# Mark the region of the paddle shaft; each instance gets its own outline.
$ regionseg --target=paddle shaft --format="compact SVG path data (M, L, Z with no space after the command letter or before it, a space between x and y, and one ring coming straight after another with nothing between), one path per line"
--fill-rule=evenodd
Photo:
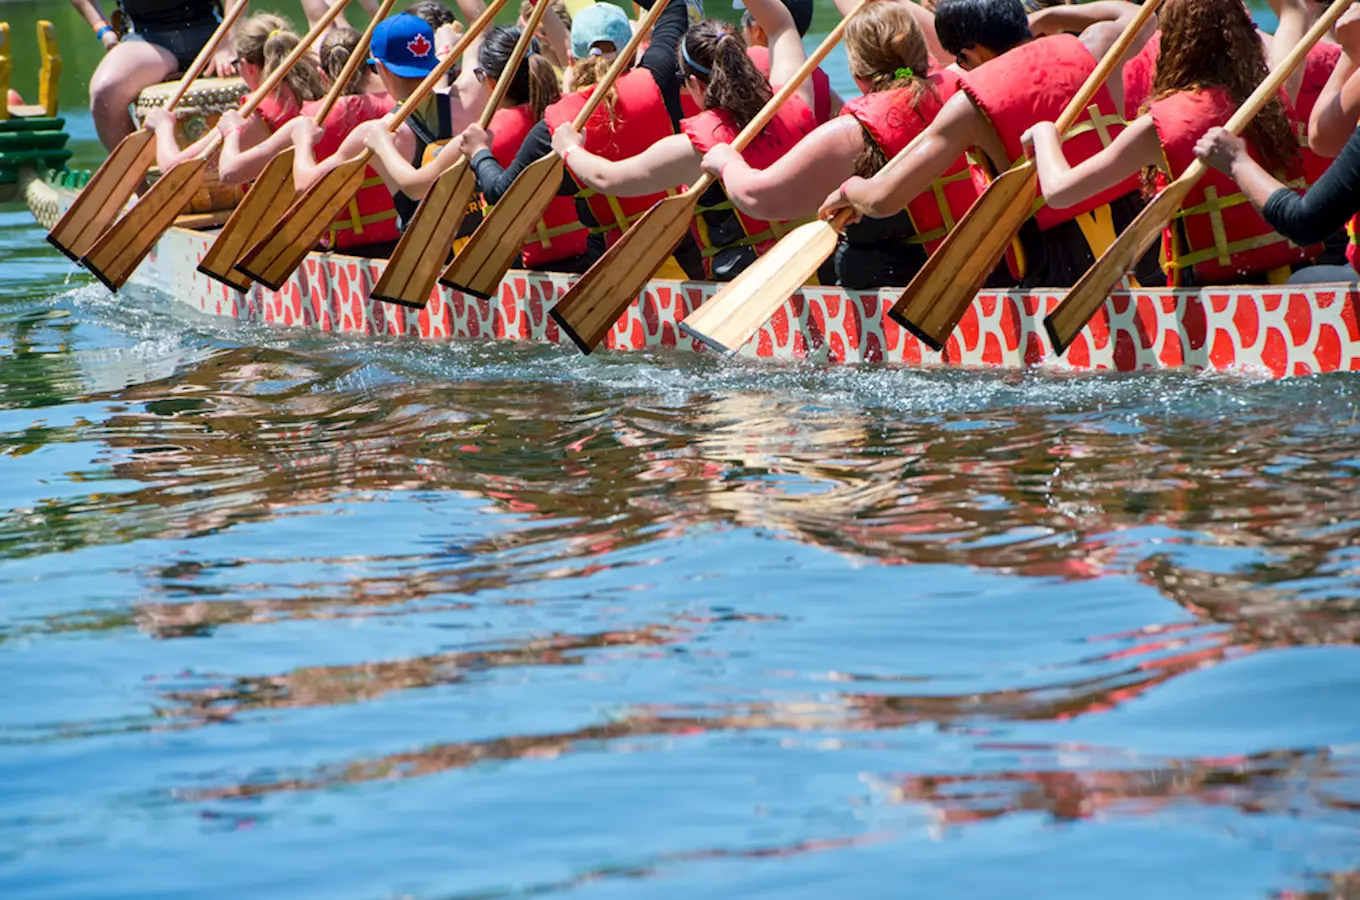
M341 72L330 88L321 106L313 117L313 121L321 126L332 109L342 95L360 67L366 63L372 36L378 24L389 15L397 0L383 0L357 44L353 49Z
M1067 294L1056 310L1045 319L1045 326L1056 350L1062 354L1105 301L1133 262L1145 251L1160 230L1151 228L1141 214ZM1226 123L1225 129L1238 136L1258 113L1277 95L1284 83L1316 44L1346 11L1354 0L1334 0L1278 66L1270 72ZM1161 192L1170 202L1150 204L1145 213L1152 213L1155 207L1161 211L1162 226L1169 222L1191 189L1207 171L1207 165L1196 158L1178 178ZM1125 265L1110 265L1107 258L1123 253ZM1129 247L1130 239L1144 246Z

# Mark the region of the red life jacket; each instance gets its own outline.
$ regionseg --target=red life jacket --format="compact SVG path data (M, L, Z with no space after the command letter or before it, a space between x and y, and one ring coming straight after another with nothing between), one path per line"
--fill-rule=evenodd
M346 209L332 223L324 243L331 250L340 250L398 240L400 233L392 195L373 167L366 167L362 184ZM323 124L323 132L313 150L318 161L328 158L336 152L349 134L362 123L382 118L392 109L393 99L385 93L340 96ZM324 101L310 101L302 106L301 113L313 117Z
M1122 82L1124 90L1124 108L1126 121L1132 121L1137 117L1144 102L1151 96L1159 50L1161 33L1157 31L1147 42L1138 54L1124 64L1122 72Z
M1305 57L1303 77L1297 100L1291 107L1285 104L1294 121L1300 145L1305 177L1308 184L1314 183L1328 167L1331 160L1317 155L1308 148L1307 132L1309 119L1322 90L1340 58L1341 50L1338 45L1327 42L1317 42ZM1125 114L1128 121L1136 117L1143 103L1151 98L1161 37L1158 31L1148 42L1140 53L1126 63L1123 69L1123 82L1125 93Z
M958 88L958 76L949 70L931 73L930 80L936 88L935 92L923 91L914 107L912 101L915 88L904 88L873 93L846 102L841 114L854 116L887 159L891 160L935 118L944 103ZM923 244L928 254L934 252L980 194L980 188L974 181L966 155L961 155L929 188L907 203L906 208L916 234L912 242Z
M256 110L271 133L277 132L280 127L298 115L301 110L290 92L284 97L285 88L281 87L268 95L257 105ZM242 97L243 106L246 98Z
M675 133L661 94L650 72L644 69L632 69L614 82L617 95L612 114L608 102L602 102L592 114L583 131L583 145L590 153L611 160L626 159L641 153L660 140ZM605 236L607 245L612 245L629 225L671 192L667 191L639 197L611 197L583 188L576 196L584 198ZM566 95L546 109L544 118L551 132L564 122L572 122L593 90L593 86Z
M811 78L813 83L814 97L813 111L817 124L822 124L831 119L831 98L832 90L829 77L819 66L813 72ZM770 70L770 59L768 47L751 46L747 48L747 54L760 72L768 79ZM702 111L686 89L681 89L680 96L683 118L689 118L697 115Z
M728 201L718 206L703 208L695 221L696 238L706 263L721 250L736 246L753 246L758 254L766 252L779 238L802 222L769 222L753 218L738 210ZM768 168L815 128L816 124L812 112L795 94L779 109L771 120L741 154L746 163L756 169ZM681 131L701 155L720 143L732 143L741 130L726 109L703 110L699 115L682 120ZM719 247L712 244L703 213L733 208L745 237Z
M553 199L522 250L525 267L532 269L586 253L589 233L579 220L573 198L559 195ZM490 150L502 167L507 167L512 163L531 128L536 123L527 104L511 108L501 107L488 123L492 138Z
M1267 273L1313 257L1321 251L1321 244L1302 249L1271 229L1230 177L1210 168L1190 192L1163 238L1163 264L1171 284L1179 284L1178 272L1192 267L1199 285L1240 283L1243 275ZM1224 89L1215 87L1177 93L1152 103L1149 109L1172 179L1182 174L1196 158L1193 150L1197 141L1211 127L1224 125L1238 106ZM1250 155L1260 161L1255 148L1248 144ZM1159 182L1166 183L1166 174L1158 173ZM1302 185L1301 179L1287 183L1292 186Z
M1012 163L1025 158L1020 135L1037 122L1056 121L1097 63L1080 39L1066 33L1036 39L1018 46L960 76L960 88L966 92L991 123ZM1092 104L1082 112L1064 142L1063 151L1070 164L1076 165L1094 156L1124 129L1124 121L1106 87L1101 85ZM1064 210L1056 210L1042 203L1041 194L1034 217L1041 231L1077 218L1137 189L1138 176L1132 175L1117 185Z
M1305 58L1302 82L1294 107L1294 113L1303 163L1304 175L1309 185L1315 183L1328 168L1332 160L1318 155L1309 148L1308 137L1308 122L1322 91L1340 59L1341 49L1339 45L1320 41L1314 45Z

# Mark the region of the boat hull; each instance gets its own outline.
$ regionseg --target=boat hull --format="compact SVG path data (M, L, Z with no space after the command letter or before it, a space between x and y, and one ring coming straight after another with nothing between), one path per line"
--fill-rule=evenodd
M1054 355L1042 321L1062 297L1053 291L980 293L941 352L932 351L885 314L901 291L854 292L833 288L807 288L790 299L740 352L742 356L833 363L883 363L919 366L1039 368L1060 371L1132 371L1185 368L1237 371L1277 377L1360 369L1360 285L1340 283L1291 287L1234 287L1193 290L1138 290L1114 294L1062 358ZM483 299L441 287L425 308L416 311L369 298L385 262L314 251L278 292L257 285L242 295L196 270L216 233L170 228L131 280L203 313L253 323L346 334L405 336L440 341L489 339L570 343L547 313L576 276L511 270L495 298ZM679 349L712 352L680 333L677 323L719 289L715 284L655 280L605 337L605 346L613 350ZM25 197L37 220L47 225L76 195L30 175L24 183Z

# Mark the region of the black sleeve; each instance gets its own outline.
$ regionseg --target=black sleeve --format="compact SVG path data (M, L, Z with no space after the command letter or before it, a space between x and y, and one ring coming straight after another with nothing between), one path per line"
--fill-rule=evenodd
M1262 211L1263 217L1273 229L1298 244L1307 245L1322 241L1342 228L1350 217L1360 210L1360 130L1356 130L1348 140L1342 151L1318 181L1303 196L1287 188L1277 189L1269 198Z
M680 42L689 28L688 8L685 0L670 0L669 4L657 21L651 33L651 42L639 65L650 72L661 93L674 127L678 128L678 124L683 116L680 103L681 84L678 72L678 55Z
M510 166L503 169L489 150L482 150L475 154L470 163L476 176L478 189L492 205L498 202L518 175L527 167L552 151L551 134L545 121L541 120L530 129ZM569 174L564 173L563 183L558 192L562 195L574 195L577 189Z

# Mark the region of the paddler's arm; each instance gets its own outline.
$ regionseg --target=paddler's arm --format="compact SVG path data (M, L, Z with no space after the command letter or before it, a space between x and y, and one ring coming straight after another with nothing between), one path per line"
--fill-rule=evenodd
M461 137L456 137L443 145L431 161L419 167L410 164L409 150L405 154L397 147L397 137L385 127L366 129L365 145L374 153L373 166L383 179L389 190L394 194L399 191L414 200L423 199L438 176L453 166L463 156Z
M1277 16L1279 23L1267 54L1267 61L1272 71L1282 63L1313 23L1314 17L1307 4L1308 0L1269 0L1269 5ZM1296 102L1301 87L1305 69L1305 65L1298 65L1285 81L1284 88L1291 102Z
M1311 114L1308 131L1310 149L1324 157L1335 157L1342 151L1360 119L1360 78L1351 78L1360 68L1360 6L1352 6L1342 15L1334 31L1343 52L1320 95Z
M145 118L145 126L153 131L155 137L156 159L156 166L164 171L194 155L186 149L182 151L178 144L174 129L175 117L172 112L167 111L162 107L157 107L148 112Z
M768 41L770 66L769 81L771 85L781 86L789 82L806 61L806 52L789 8L780 0L749 0L745 5L755 21L766 33ZM810 76L801 83L796 93L809 110L814 109L815 99L813 81Z
M1074 167L1069 164L1062 151L1060 138L1054 123L1046 122L1033 126L1021 137L1035 162L1042 194L1047 204L1055 209L1069 208L1090 197L1114 187L1146 167L1162 164L1162 151L1160 141L1151 117L1145 114L1137 118L1101 151Z
M553 145L578 183L601 193L618 197L644 196L693 183L701 176L701 156L685 135L672 135L662 139L640 154L623 160L609 160L593 154L581 145L582 136L570 128L570 123L563 123L553 134Z
M872 178L852 177L824 201L819 211L820 217L828 219L847 207L853 207L856 217L886 218L904 209L907 203L924 190L973 145L984 148L1000 146L995 130L961 90L947 100L940 112L923 133L923 137L909 145Z
M119 44L119 37L113 30L99 3L95 0L71 0L72 4L86 21L94 32L106 51Z
M729 144L718 144L704 156L703 170L720 177L726 193L739 210L755 218L770 221L790 221L815 213L819 199L837 190L838 186L855 174L855 162L863 150L863 131L857 120L848 115L837 117L819 126L766 169L752 169Z
M1206 163L1230 176L1273 229L1300 245L1318 243L1339 230L1360 206L1360 131L1353 132L1341 154L1304 196L1288 188L1251 158L1244 140L1219 127L1207 131L1196 145L1196 155Z
M218 177L223 184L236 184L253 180L260 175L270 160L293 144L292 132L298 119L291 120L271 134L259 117L254 116L242 123L236 110L228 110L219 122L219 130L223 135L223 144L218 163Z
M336 152L321 160L316 160L314 146L325 130L310 118L298 117L293 128L294 162L293 172L295 189L300 193L306 191L326 174L343 163L359 155L364 148L364 140L368 128L378 123L368 121L347 135Z
M565 67L570 56L570 36L568 27L551 4L545 11L540 23L539 35L545 45L545 55L554 66Z

